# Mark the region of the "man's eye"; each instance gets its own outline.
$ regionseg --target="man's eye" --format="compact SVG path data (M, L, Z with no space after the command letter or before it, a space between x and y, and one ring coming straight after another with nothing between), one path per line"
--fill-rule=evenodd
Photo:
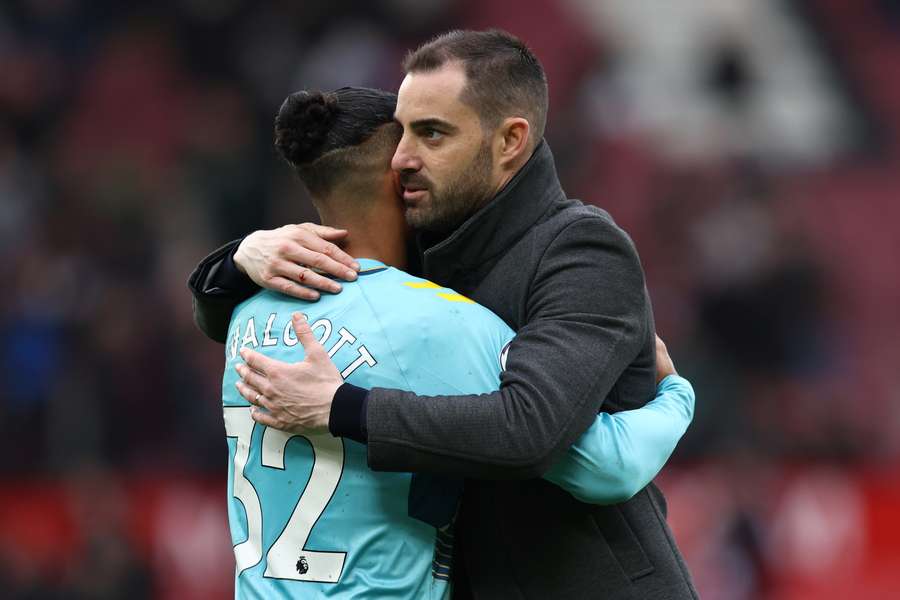
M429 128L424 131L424 137L429 140L435 140L439 139L443 134L439 131Z

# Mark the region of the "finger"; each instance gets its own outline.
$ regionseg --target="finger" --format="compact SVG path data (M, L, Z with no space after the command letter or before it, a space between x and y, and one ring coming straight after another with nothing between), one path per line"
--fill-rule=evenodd
M248 399L249 402L255 406L263 408L270 413L275 413L278 407L268 398L263 394L257 392L254 394L252 399Z
M294 281L279 275L277 275L268 280L267 287L298 299L315 302L320 298L320 293L313 289L301 285Z
M336 245L327 239L323 239L313 230L304 228L301 235L298 240L300 246L319 252L355 270L359 269L358 263L348 254Z
M245 384L241 381L237 381L235 385L240 395L252 405L263 408L273 414L278 408L273 402L264 395L257 391L253 388Z
M254 405L259 406L261 402L256 399L260 392L252 388L242 381L237 381L235 386L241 396L248 402ZM260 396L260 400L262 400L262 396Z
M287 253L282 257L301 266L307 266L317 269L322 272L349 281L356 280L358 264L348 255L334 245L311 236L312 241L308 244L295 246L292 252Z
M332 293L339 293L342 289L340 284L332 279L322 275L305 266L299 266L293 262L285 261L278 261L273 267L273 271L275 275L296 282L302 287L303 286ZM347 271L345 267L341 266L340 270Z
M239 364L236 368L242 380L245 385L251 387L257 393L265 394L269 390L270 384L267 378L253 370L249 369Z
M338 241L346 238L349 232L345 229L336 228L312 223L303 223L298 226L315 234L324 239L331 241Z
M259 424L277 429L279 428L279 422L271 415L258 408L251 409L251 416L255 422L259 423Z
M657 338L656 347L655 349L658 360L662 360L671 361L671 358L668 352L668 350L665 344L661 339Z
M280 361L271 358L249 348L241 348L240 355L246 364L252 369L264 376L268 375L273 368L277 367Z
M278 408L271 400L264 395L260 394L257 400L256 405L263 408L270 413L274 413Z
M292 314L292 322L296 336L302 345L307 357L317 359L324 355L327 357L323 348L314 335L305 317L302 313L296 312Z

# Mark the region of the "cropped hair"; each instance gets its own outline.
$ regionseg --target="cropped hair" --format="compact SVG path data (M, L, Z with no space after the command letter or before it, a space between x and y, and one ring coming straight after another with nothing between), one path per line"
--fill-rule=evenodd
M438 36L408 54L403 64L406 73L434 71L449 63L458 62L463 66L467 78L467 82L460 99L476 110L485 129L495 128L505 118L514 116L527 118L531 127L531 136L535 143L543 137L549 104L547 79L541 63L527 45L518 38L502 30L493 29L488 31L454 30Z

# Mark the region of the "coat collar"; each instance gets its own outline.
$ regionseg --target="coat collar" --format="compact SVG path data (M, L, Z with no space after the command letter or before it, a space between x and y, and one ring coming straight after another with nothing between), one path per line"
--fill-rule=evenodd
M432 277L449 278L454 270L465 269L484 263L509 248L531 228L548 210L554 202L566 199L558 179L553 156L546 142L542 140L528 161L493 199L468 219L447 238L424 251L424 272Z

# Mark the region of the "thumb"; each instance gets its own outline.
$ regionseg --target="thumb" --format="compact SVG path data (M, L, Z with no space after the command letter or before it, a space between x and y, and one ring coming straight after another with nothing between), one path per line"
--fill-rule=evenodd
M323 356L328 358L322 346L315 337L306 319L305 315L299 312L292 313L292 323L297 338L304 349L307 359L316 360L320 360Z
M348 234L347 229L339 229L321 225L310 223L306 223L301 226L323 239L330 241L340 240L345 238Z

